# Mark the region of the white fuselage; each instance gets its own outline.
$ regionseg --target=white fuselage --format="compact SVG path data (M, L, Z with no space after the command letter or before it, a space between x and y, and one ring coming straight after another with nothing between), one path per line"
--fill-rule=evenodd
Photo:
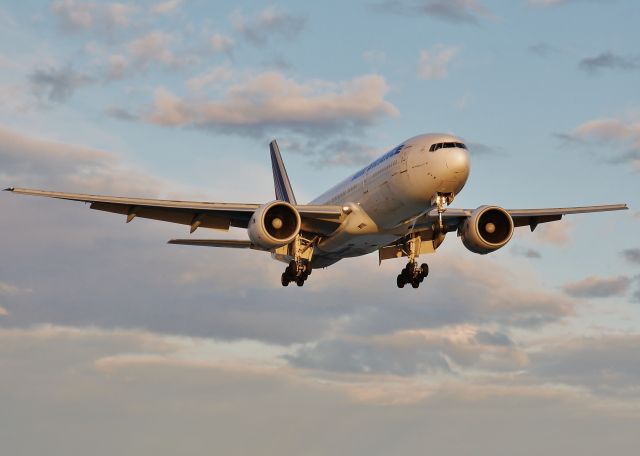
M342 205L349 208L351 212L338 230L318 244L313 263L319 266L333 263L342 258L361 255L372 252L394 241L403 235L398 230L399 225L417 216L432 206L436 194L446 194L454 197L463 189L469 174L469 155L461 139L445 134L427 134L410 138L315 199L310 204ZM434 145L447 145L432 151Z

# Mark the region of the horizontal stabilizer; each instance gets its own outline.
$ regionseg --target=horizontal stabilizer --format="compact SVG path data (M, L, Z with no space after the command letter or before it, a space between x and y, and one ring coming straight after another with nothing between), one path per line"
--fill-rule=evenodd
M170 244L188 245L212 247L233 248L263 250L262 248L258 247L248 240L227 240L205 239L173 239L167 242Z

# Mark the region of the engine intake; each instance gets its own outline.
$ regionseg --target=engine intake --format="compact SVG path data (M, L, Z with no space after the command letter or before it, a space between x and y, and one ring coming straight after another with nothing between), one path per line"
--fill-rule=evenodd
M258 208L251 217L248 227L248 234L251 241L259 247L269 250L291 243L299 233L301 226L301 219L297 210L289 203L282 201L273 201Z
M472 215L467 219L461 229L461 233L462 241L466 248L475 253L482 254L486 254L494 251L502 247L507 244L513 235L514 225L512 217L503 208L495 206L482 206L473 211Z

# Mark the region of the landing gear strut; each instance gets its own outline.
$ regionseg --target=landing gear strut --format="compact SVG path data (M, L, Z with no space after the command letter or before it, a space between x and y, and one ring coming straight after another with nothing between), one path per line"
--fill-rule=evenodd
M417 260L419 255L421 238L417 235L413 235L405 242L404 250L409 259L409 261L405 267L397 277L397 284L398 288L402 288L407 284L411 284L413 288L418 288L419 286L429 274L429 266L425 263L418 265Z
M297 286L302 287L312 271L311 263L306 262L291 260L288 267L285 270L281 277L281 284L284 286L288 286L290 282L295 282Z

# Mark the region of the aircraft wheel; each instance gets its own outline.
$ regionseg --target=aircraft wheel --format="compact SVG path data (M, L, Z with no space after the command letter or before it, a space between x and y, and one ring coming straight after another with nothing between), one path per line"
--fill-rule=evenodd
M429 268L427 264L425 263L423 263L420 268L421 268L421 272L423 277L427 277L429 273Z
M413 280L411 283L412 287L415 289L417 289L419 287L420 283L418 280Z
M297 280L296 278L296 283L298 287L302 287L304 284L304 279L302 278L298 278Z
M289 285L290 281L285 272L281 276L281 282L282 286L286 286L285 287Z
M403 275L402 273L397 276L397 287L399 288L403 288L405 284L405 280Z

